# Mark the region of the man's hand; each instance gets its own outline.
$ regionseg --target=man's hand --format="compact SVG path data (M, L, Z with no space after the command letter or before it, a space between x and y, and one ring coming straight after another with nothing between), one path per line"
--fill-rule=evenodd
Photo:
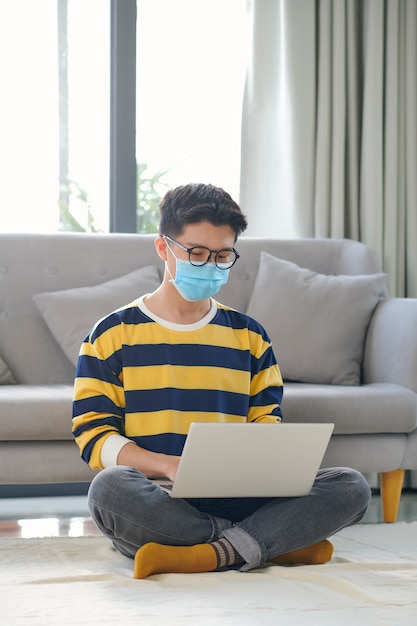
M180 460L180 459L181 458L168 455L164 455L166 456L166 468L163 475L173 481L175 480L176 475Z
M179 463L179 457L152 452L138 446L133 442L126 444L120 451L117 461L117 465L124 465L136 468L148 477L165 477L174 481Z

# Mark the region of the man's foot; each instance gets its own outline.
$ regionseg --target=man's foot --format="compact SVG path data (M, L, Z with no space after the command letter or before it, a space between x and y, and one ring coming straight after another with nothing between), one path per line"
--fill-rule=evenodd
M168 573L188 573L207 572L244 562L243 560L227 539L223 538L213 543L200 544L189 546L169 546L156 543L148 543L141 547L135 555L134 578L141 579L153 574Z
M269 560L269 562L281 565L292 565L296 564L311 565L323 564L328 562L332 557L334 550L333 544L328 540L326 539L315 544L277 556Z

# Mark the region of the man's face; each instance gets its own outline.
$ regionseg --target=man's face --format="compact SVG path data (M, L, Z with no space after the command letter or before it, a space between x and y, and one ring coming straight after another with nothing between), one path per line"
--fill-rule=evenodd
M184 229L182 233L173 239L186 248L190 248L202 246L212 251L218 251L230 249L234 248L235 236L233 229L229 226L215 226L208 222L200 222L187 225ZM168 239L167 243L174 254L172 254L166 249L166 258L171 275L175 277L175 268L176 258L189 261L189 255L187 251L183 249ZM214 263L216 254L212 253L209 261ZM223 259L223 255L219 255L217 259L220 263Z

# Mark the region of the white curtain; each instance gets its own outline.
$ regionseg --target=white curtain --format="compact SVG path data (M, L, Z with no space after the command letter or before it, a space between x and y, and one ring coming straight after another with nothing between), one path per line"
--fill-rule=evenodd
M348 237L366 242L378 253L390 280L389 287L392 295L417 297L417 0L251 0L252 46L245 93L242 130L241 207L249 217L248 235L280 237Z

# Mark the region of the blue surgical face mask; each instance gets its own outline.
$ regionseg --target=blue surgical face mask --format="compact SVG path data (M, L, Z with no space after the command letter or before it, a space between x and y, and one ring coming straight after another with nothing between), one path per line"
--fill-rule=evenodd
M227 282L230 269L219 269L215 263L209 262L201 266L194 266L189 261L178 259L168 245L169 249L176 259L176 274L175 279L171 277L170 281L185 300L192 302L199 301L211 297L217 293L223 285Z

